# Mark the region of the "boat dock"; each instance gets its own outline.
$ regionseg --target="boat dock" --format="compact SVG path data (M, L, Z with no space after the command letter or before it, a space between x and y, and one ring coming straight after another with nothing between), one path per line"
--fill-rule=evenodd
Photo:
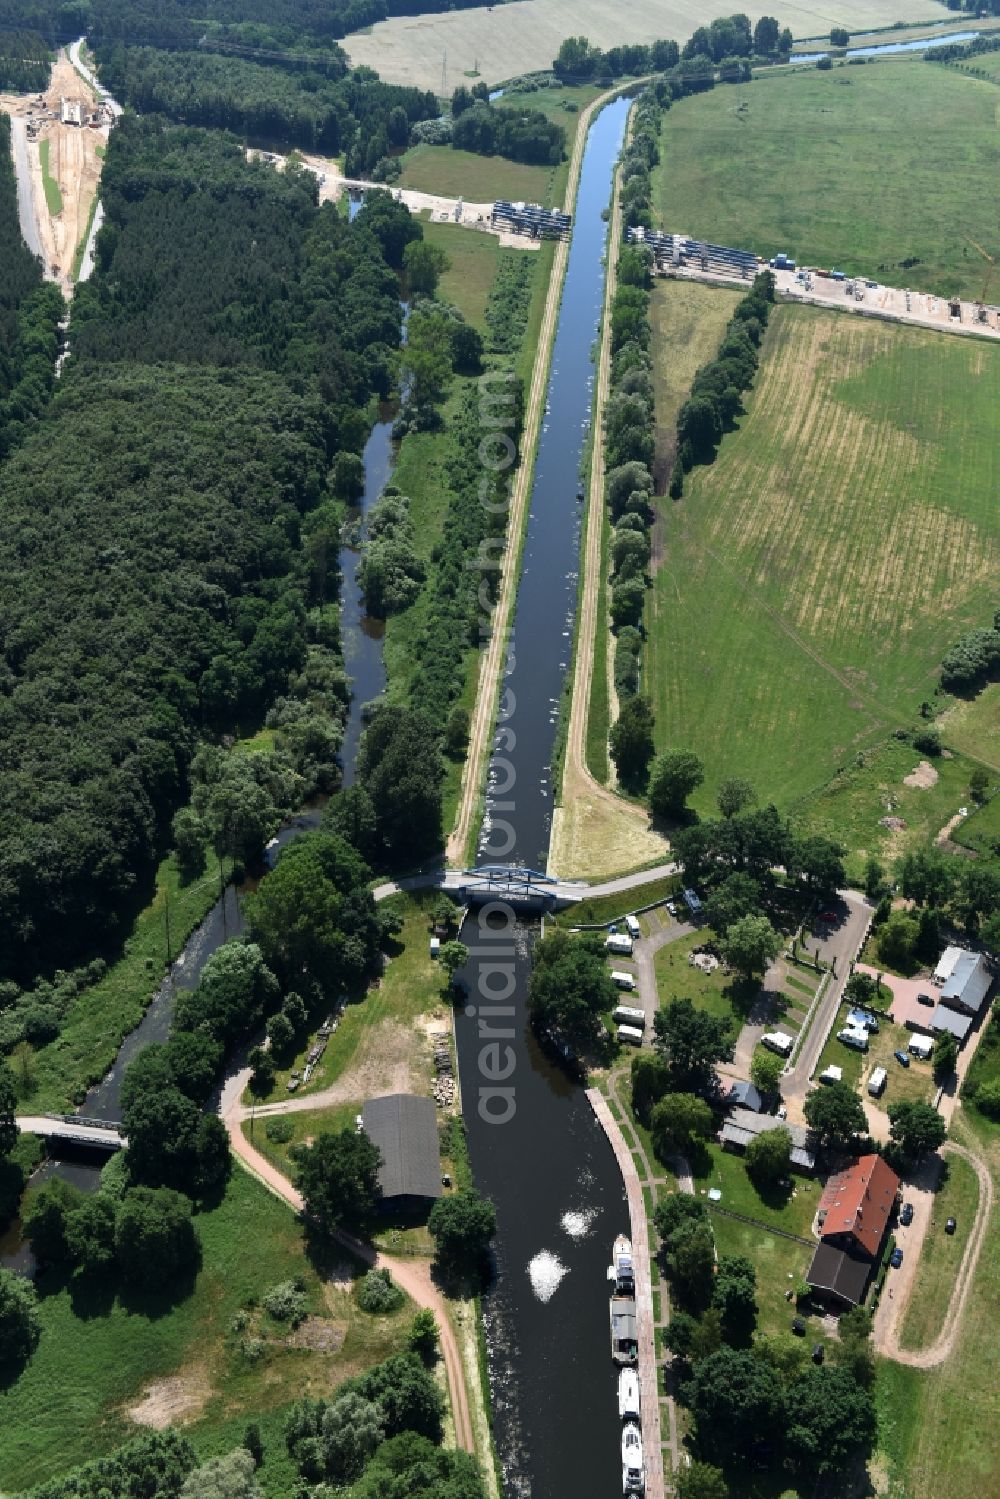
M641 1419L645 1480L645 1499L666 1499L662 1452L659 1383L656 1357L648 1227L642 1191L630 1152L602 1094L597 1089L589 1088L585 1091L595 1114L610 1142L624 1180L629 1209L633 1260L635 1273L635 1295L638 1330L638 1371L641 1389Z

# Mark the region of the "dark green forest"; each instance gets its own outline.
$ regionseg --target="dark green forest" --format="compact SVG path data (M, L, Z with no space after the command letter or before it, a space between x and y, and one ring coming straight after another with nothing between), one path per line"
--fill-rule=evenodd
M110 139L104 190L107 218L99 239L95 276L78 290L69 363L57 396L0 474L0 730L4 771L0 796L0 970L21 982L119 940L168 841L171 816L188 797L188 767L199 741L257 727L277 699L342 712L335 598L341 505L326 482L336 452L360 448L372 397L392 383L401 322L397 279L381 252L393 215L368 213L351 226L330 207L316 208L312 177L246 162L238 142L224 136L130 117ZM37 272L29 257L19 276L27 299Z
M348 76L346 60L341 50L325 72L312 68L286 68L219 54L115 46L102 53L102 80L117 97L144 114L158 112L188 123L234 131L257 143L293 145L330 154L346 152L348 173L368 172L392 147L405 148L411 124L438 115L438 104L432 93L384 84L364 69Z
M8 453L30 428L47 401L54 381L54 363L59 344L58 324L65 308L58 288L43 283L40 263L30 254L21 237L18 218L16 184L11 153L9 116L0 112L0 264L4 269L0 282L0 459Z
M50 66L50 51L44 37L37 32L20 29L11 30L0 28L0 89L16 92L42 91L47 85Z

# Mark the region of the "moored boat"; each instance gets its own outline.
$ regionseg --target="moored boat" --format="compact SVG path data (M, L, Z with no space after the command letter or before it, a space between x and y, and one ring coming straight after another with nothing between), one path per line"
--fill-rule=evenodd
M623 1493L628 1494L642 1493L644 1489L644 1471L641 1434L639 1426L633 1422L628 1422L623 1429L621 1446L623 1477Z
M620 1371L618 1383L618 1405L620 1418L624 1421L638 1421L640 1417L640 1389L638 1376L634 1368L626 1367Z
M638 1348L636 1305L634 1299L612 1296L610 1303L611 1349L613 1360L620 1365L632 1365L637 1362Z
M627 1236L620 1235L614 1240L613 1253L613 1265L615 1284L615 1294L622 1296L634 1296L635 1290L634 1267L631 1242Z

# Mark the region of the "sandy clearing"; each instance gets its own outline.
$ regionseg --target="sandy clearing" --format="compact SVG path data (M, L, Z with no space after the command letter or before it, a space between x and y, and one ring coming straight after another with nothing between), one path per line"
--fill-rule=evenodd
M633 0L626 10L602 0L514 0L510 3L444 13L397 17L374 26L369 33L350 36L343 43L353 63L372 65L387 82L406 83L447 95L470 77L497 83L516 74L549 68L565 37L583 34L602 48L668 37L684 42L696 28L730 12L727 0ZM933 0L831 0L819 12L805 0L791 0L780 11L782 25L788 25L796 37L814 37L839 24L854 32L891 26L896 21L942 21L942 10ZM766 6L748 7L751 23L768 10Z
M46 275L59 282L65 294L72 291L72 271L77 249L85 235L103 164L96 151L107 146L108 128L64 125L58 121L62 99L80 104L86 117L94 108L94 94L62 52L55 60L41 107L37 95L0 95L0 108L14 116L38 123L38 138L28 140L27 150L34 203ZM62 210L54 215L49 213L44 190L40 148L42 141L48 142L50 176L57 182L62 198Z
M163 1430L168 1426L194 1417L202 1410L213 1392L206 1367L199 1365L155 1382L148 1386L139 1400L127 1410L128 1415L136 1424L156 1430Z
M929 789L937 783L940 775L928 760L921 760L912 772L903 778L903 784L909 787L921 789Z

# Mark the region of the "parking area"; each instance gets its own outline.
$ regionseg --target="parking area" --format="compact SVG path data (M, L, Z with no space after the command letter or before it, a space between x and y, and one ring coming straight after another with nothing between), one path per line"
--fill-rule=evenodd
M929 977L909 979L882 972L867 964L857 964L857 971L879 979L892 993L893 997L889 1013L895 1025L930 1033L929 1022L937 1000L935 991ZM920 1002L919 994L929 995L933 1002L929 1004Z

